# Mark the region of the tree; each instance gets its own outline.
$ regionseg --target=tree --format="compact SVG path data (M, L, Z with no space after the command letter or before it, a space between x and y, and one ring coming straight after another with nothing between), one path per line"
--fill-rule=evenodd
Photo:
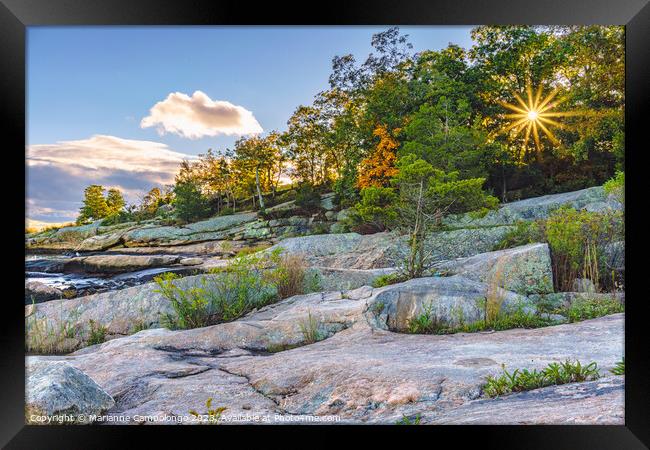
M293 174L299 181L309 183L315 186L323 184L332 178L333 167L327 164L327 150L325 138L326 132L319 109L313 106L299 106L288 121L288 129L282 140L287 148L287 154L293 164Z
M400 153L405 154L414 154L430 163L433 167L446 171L458 171L465 177L487 175L487 167L491 161L491 149L487 142L487 137L481 130L471 124L470 117L471 113L469 102L465 99L452 100L442 95L435 104L425 104L412 116L404 130L404 142Z
M395 205L398 228L408 235L408 251L403 270L408 278L421 277L435 262L435 249L426 245L428 235L436 228L440 226L444 215L496 207L498 200L494 197L487 195L482 189L485 178L459 180L457 172L448 173L435 168L431 164L415 155L406 155L398 160L398 174L392 181L393 185L399 189L399 199Z
M105 189L100 185L89 185L84 191L83 205L80 209L80 213L76 221L78 224L82 224L107 217L110 211L104 194Z
M123 210L126 204L124 199L120 191L116 188L112 188L108 190L106 201L106 205L108 209L108 215L112 215L117 214Z
M380 139L372 154L361 162L361 168L358 179L358 186L361 188L372 186L378 187L387 186L391 178L397 174L396 161L396 152L399 142L390 134L385 126L379 124L374 131L374 135ZM399 129L393 131L399 133Z
M174 197L173 204L178 218L186 222L190 222L202 219L208 217L210 213L209 203L201 191L200 187L195 182L189 181L180 181L175 184L173 191Z
M272 190L274 193L280 178L274 176L276 171L282 174L283 158L278 143L279 136L277 132L273 132L264 138L257 136L239 139L235 144L235 158L239 160L243 165L250 168L255 173L255 186L261 211L265 209L264 199L262 194L263 186L265 191Z

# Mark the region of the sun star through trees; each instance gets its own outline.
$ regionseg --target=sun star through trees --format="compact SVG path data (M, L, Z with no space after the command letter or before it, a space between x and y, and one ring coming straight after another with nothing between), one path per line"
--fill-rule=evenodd
M522 154L525 154L531 137L534 141L537 152L541 152L543 146L540 137L541 132L547 136L553 145L560 145L559 141L549 128L554 126L563 129L568 127L552 118L579 115L578 111L569 111L559 112L553 110L567 99L556 99L558 92L557 88L542 99L542 86L540 85L533 96L533 88L529 85L526 90L526 102L518 93L512 93L518 104L510 104L503 101L498 101L502 106L514 112L502 116L510 121L499 132L510 135L510 139L514 140L523 133Z

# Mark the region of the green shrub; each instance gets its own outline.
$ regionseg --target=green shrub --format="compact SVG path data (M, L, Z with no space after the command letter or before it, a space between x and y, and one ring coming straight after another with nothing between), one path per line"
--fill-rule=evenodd
M554 279L557 290L564 291L571 290L573 282L577 277L590 279L598 288L601 280L600 275L605 269L605 259L602 254L605 244L614 240L622 234L622 215L618 212L597 213L582 210L578 211L572 208L564 206L553 212L546 221L545 228L546 239L551 251ZM601 281L607 282L607 277Z
M409 417L405 415L403 415L402 419L396 422L396 425L420 425L421 421L421 416L422 415L418 414L415 416Z
M381 275L376 278L372 281L372 287L378 288L406 281L406 279L404 275L396 273L387 274Z
M569 307L559 312L566 316L570 322L574 322L601 317L607 315L624 312L624 305L614 298L602 299L589 298L585 299L580 299L573 301Z
M312 316L310 311L308 311L308 318L299 325L302 333L305 344L311 344L321 340L325 337L319 330L319 324L317 320Z
M217 323L235 320L253 310L287 297L308 292L312 289L318 289L318 279L307 273L304 259L298 256L288 255L282 256L280 247L269 253L258 252L233 258L226 267L214 269L210 272L210 276L202 278L200 286L182 288L177 284L178 274L167 273L154 279L159 287L156 291L170 300L174 313L163 316L163 324L172 329L184 329L202 327Z
M502 375L498 377L490 376L486 377L486 382L482 387L483 394L488 397L495 397L515 392L525 391L553 385L557 385L598 379L600 375L595 361L583 367L579 361L572 363L569 359L562 363L551 363L541 371L524 369L516 369L511 373L507 371L504 366Z
M160 287L154 291L160 293L170 301L175 314L167 314L163 316L162 324L171 329L186 329L202 327L211 324L216 313L214 305L209 305L204 288L194 287L187 289L180 288L174 281L181 277L174 273L166 273L153 279Z
M306 211L310 212L314 212L320 209L321 203L321 199L320 195L316 189L312 184L308 183L302 183L297 189L295 201L295 205Z
M485 178L477 178L458 180L458 172L451 172L445 176L442 180L438 180L430 185L430 191L433 197L437 198L440 205L448 205L447 214L456 214L479 210L480 211L490 210L496 208L499 203L497 198L486 193L482 188L485 182Z
M546 238L544 232L544 226L543 221L526 221L520 220L515 223L515 228L505 234L503 238L495 245L494 250L500 250L529 244L539 242L546 242Z
M90 318L89 325L89 334L87 340L87 345L94 345L103 343L106 340L107 328L104 326L91 319Z
M625 175L623 171L617 171L615 176L611 179L606 182L603 186L605 193L609 195L613 195L621 204L625 204Z
M176 216L180 219L186 222L190 222L200 220L208 217L211 212L208 199L203 195L197 183L189 182L180 182L175 185L173 190L174 194L174 198L172 202L175 208Z
M353 220L353 227L365 224L372 226L378 231L382 231L390 227L395 221L397 217L397 213L392 206L397 200L397 195L392 188L370 186L363 189L360 191L361 199L354 207L354 213L351 217Z

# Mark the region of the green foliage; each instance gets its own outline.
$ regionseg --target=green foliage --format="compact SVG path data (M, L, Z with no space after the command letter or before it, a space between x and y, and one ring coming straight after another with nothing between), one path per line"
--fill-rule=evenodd
M515 392L520 392L555 385L594 380L600 377L599 371L595 362L589 364L584 366L578 361L573 362L567 360L562 363L551 363L541 371L524 369L516 369L511 373L507 371L504 366L502 375L497 377L489 376L486 378L486 382L482 387L483 394L487 397L496 397Z
M393 188L379 187L372 186L364 188L360 191L361 201L356 204L350 216L352 219L352 227L355 228L364 225L370 225L377 231L382 231L394 224L398 214L392 206L396 201L398 197Z
M375 278L372 282L372 287L378 288L406 281L402 274L393 273L391 274L387 274L381 275Z
M318 289L318 279L312 275L307 274L304 260L296 256L283 256L281 247L269 253L259 252L245 254L232 259L226 267L213 269L210 276L201 278L198 286L182 286L178 274L166 273L153 279L158 285L157 291L170 300L174 313L163 316L163 324L172 329L185 329L202 327L222 322L236 320L254 309L262 307L280 299Z
M623 357L621 361L617 362L614 368L610 370L611 373L615 375L624 375L625 373L625 358Z
M438 322L436 317L432 312L433 305L430 303L423 306L423 312L409 321L408 326L408 332L414 334L433 334L438 332L444 326Z
M87 344L90 345L100 344L105 342L106 338L107 328L104 326L91 319L90 318L89 325L89 332L87 340Z
M106 201L106 205L108 210L107 215L117 214L124 209L125 205L125 201L121 193L118 189L112 188L108 190Z
M623 171L617 171L615 176L606 182L603 186L604 190L609 195L613 195L621 204L625 204L625 175Z
M307 319L299 324L302 335L305 343L310 344L317 342L325 338L324 334L319 330L319 324L318 320L313 317L309 310Z
M211 212L207 198L203 194L197 184L188 180L187 182L177 182L173 190L174 195L173 204L178 218L186 222L190 222L200 220L209 216Z
M589 298L584 299L578 299L572 302L570 306L564 310L559 311L568 318L569 322L574 322L601 317L607 315L624 312L625 309L623 304L614 298L603 299Z
M520 220L515 223L515 229L508 231L500 241L495 245L494 250L500 250L525 245L538 242L545 242L546 238L543 227L544 227L544 221L528 221Z
M403 415L402 419L396 422L396 425L420 425L421 421L421 416L422 415L418 414L416 416L410 417Z
M111 212L111 210L107 204L107 200L104 195L105 189L100 185L89 185L84 191L83 205L80 209L80 213L75 222L79 225L84 224L89 222L107 217Z
M216 313L213 307L208 302L204 288L194 287L187 289L180 288L175 282L180 277L174 273L164 273L163 275L153 278L159 288L154 291L161 294L170 301L174 311L174 315L169 314L163 315L162 324L167 327L173 329L186 329L202 327L206 326L212 323L213 317Z
M321 201L320 195L316 189L313 184L307 183L302 183L297 189L295 204L299 207L306 211L312 212L320 209Z
M605 244L614 240L622 234L622 217L619 212L611 213L598 213L581 210L577 211L572 208L565 206L553 212L546 221L545 226L546 239L550 247L552 256L554 280L559 291L571 291L573 280L579 277L590 279L598 287L601 280L599 274L603 272L605 259L602 253Z

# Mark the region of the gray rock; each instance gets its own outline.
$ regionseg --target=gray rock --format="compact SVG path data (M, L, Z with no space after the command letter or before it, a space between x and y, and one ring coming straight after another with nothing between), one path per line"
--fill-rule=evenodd
M109 395L86 374L64 361L59 361L38 357L26 357L26 419L28 423L35 424L41 423L36 416L70 416L65 422L78 423L89 423L91 415L100 415L115 405L113 398Z
M321 208L326 209L324 210L330 211L335 209L335 206L333 201L334 199L335 193L331 192L333 193L327 193L322 195L321 198Z
M360 235L356 233L339 233L323 235L304 236L286 239L277 244L273 248L282 247L286 252L303 254L312 265L320 267L358 269L369 269L399 267L408 255L407 237L390 232L384 232L368 235ZM491 250L494 246L512 227L507 226L482 229L441 231L429 235L426 245L438 260L445 260L473 255Z
M476 398L486 376L499 374L503 363L510 369L519 368L540 369L549 363L570 358L585 362L596 361L602 373L615 365L623 353L624 316L619 314L583 322L530 330L520 329L491 333L463 333L443 336L398 334L377 328L367 319L373 299L388 289L364 288L344 293L316 294L294 297L262 309L235 322L199 329L179 331L149 330L81 350L64 358L69 364L85 372L118 401L108 414L114 416L162 413L184 415L191 409L202 410L208 397L215 397L214 406L225 406L224 418L246 415L246 423L255 423L254 415L269 415L272 421L299 414L323 416L337 414L343 423L394 423L405 415L421 414L427 421L449 417L462 422L464 415L455 415L454 411ZM583 395L566 395L562 408L556 408L552 421L568 423L579 418L585 422L620 423L623 398L594 395L590 387ZM500 409L503 423L517 423L524 411L529 423L549 421L550 403L541 396L539 414L535 401ZM279 352L305 342L302 328L311 316L317 329L329 337L317 343ZM598 405L597 417L579 406ZM261 348L273 348L274 354L258 354Z
M486 284L470 280L460 276L437 277L414 279L406 282L388 286L378 290L368 302L374 314L386 319L386 325L388 329L400 332L407 332L411 321L429 310L434 323L444 326L455 326L473 323L484 319L486 312L485 300L488 294L488 288ZM499 311L506 313L520 309L529 313L534 313L535 309L532 303L526 297L501 289L497 289L496 294L501 302Z
M430 424L501 425L506 424L529 425L535 424L558 425L624 425L624 377L614 377L610 376L594 381L554 386L510 395L494 399L483 399L469 402L440 416L432 414L421 417L421 423Z
M63 272L107 273L119 273L158 267L163 267L178 263L180 257L169 255L157 255L153 256L145 255L108 255L96 255L71 258L65 261L63 265Z
M351 209L349 208L345 209L343 209L339 211L336 217L336 219L338 222L342 222L349 218L351 213Z
M25 284L25 305L43 302L64 297L64 292L61 290L37 281L27 281Z
M396 272L397 270L393 268L375 269L347 269L320 267L311 267L309 270L316 275L319 281L320 289L324 291L343 290L348 290L372 285L374 280L380 276Z
M502 288L525 295L534 294L544 294L553 292L553 276L549 249L546 243L536 243L504 250L489 252L450 261L444 261L435 266L437 270L446 271L454 274L458 274L470 279L490 283L496 283Z
M327 211L325 214L326 219L329 221L331 221L335 219L336 217L336 213L333 211Z
M199 265L203 264L203 259L195 257L191 257L193 258L184 258L179 261L179 264L186 266L192 266Z
M568 205L574 208L592 211L622 210L620 203L608 198L602 186L598 186L577 191L541 196L504 204L499 209L490 212L482 218L473 218L471 214L455 215L446 218L442 221L449 226L460 228L471 226L477 226L481 227L498 225L513 224L520 220L532 220L546 218L554 210L564 205Z

